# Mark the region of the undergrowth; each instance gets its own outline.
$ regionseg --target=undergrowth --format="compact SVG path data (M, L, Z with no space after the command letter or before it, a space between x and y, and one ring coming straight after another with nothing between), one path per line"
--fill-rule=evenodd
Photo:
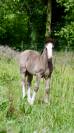
M43 103L42 101L44 94L44 83L41 79L40 88L37 94L36 100L33 106L29 106L28 101L27 103L27 98L22 99L21 80L20 78L19 67L15 60L12 58L6 57L1 56L0 59L0 133L47 133L73 133L74 131L74 84L74 57L73 53L69 52L68 53L60 52L54 54L53 65L54 63L54 69L51 80L50 100L50 102L48 105ZM34 88L34 84L35 80L33 80L33 85L32 85Z

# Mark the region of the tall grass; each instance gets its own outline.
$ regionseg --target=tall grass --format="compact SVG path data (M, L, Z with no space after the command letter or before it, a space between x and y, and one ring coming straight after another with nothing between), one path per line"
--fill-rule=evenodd
M50 99L50 103L47 105L41 102L44 94L44 84L43 80L41 81L40 88L37 94L36 100L33 106L32 107L27 103L27 99L26 98L22 99L21 83L20 78L19 68L18 65L15 60L8 57L2 56L0 56L0 133L73 133L74 131L74 84L74 57L73 53L69 52L68 53L61 52L57 53L54 53L54 60L53 58L54 70L52 76L51 82ZM32 85L34 88L34 82L36 81L33 81L33 85Z

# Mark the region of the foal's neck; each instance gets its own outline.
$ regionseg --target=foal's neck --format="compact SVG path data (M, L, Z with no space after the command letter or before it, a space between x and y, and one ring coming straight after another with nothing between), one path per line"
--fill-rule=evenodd
M41 59L43 63L43 64L45 67L46 68L48 64L48 60L47 53L47 49L45 48L42 53L41 55Z

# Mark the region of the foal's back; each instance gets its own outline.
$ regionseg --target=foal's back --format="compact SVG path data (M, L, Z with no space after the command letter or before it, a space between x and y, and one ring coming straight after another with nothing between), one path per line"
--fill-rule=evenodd
M20 58L20 65L25 65L26 61L32 60L33 61L34 61L40 58L40 54L36 51L30 50L26 50L22 52L21 51Z

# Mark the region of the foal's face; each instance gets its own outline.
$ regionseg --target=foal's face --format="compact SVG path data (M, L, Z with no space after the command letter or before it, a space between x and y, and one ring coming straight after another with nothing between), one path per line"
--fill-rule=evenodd
M53 47L53 43L50 42L46 44L47 51L48 59L52 58L52 53Z

